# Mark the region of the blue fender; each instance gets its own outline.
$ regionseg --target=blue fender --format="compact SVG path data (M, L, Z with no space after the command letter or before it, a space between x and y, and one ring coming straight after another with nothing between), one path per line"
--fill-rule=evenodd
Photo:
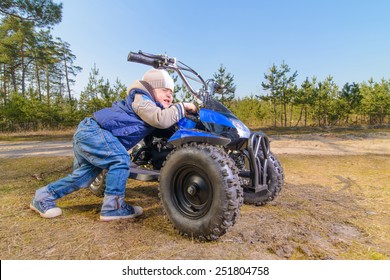
M197 142L206 143L214 145L219 145L224 146L230 143L231 139L223 137L207 132L201 130L193 129L182 128L174 133L170 139L169 138L168 142L171 143L176 146L180 146L183 144L191 142Z

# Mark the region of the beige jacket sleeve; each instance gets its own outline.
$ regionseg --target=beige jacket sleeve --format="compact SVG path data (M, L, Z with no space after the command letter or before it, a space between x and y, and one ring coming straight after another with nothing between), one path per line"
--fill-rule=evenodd
M132 104L132 108L137 115L144 121L150 125L157 128L162 129L168 128L179 121L179 120L185 116L185 109L183 103L178 103L173 105L166 109L162 109L156 105L153 101L146 97L142 94L135 94L134 100Z

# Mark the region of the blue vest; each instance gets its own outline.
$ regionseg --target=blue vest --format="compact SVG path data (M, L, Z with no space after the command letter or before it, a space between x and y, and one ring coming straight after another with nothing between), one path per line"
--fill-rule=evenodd
M145 98L149 99L154 102L156 106L163 107L158 103L156 103L149 93L140 89L133 89L124 100L114 102L110 108L105 108L94 113L94 118L101 127L106 130L111 132L115 136L116 136L126 149L129 150L145 137L152 132L155 128L144 122L133 110L131 105L134 100L135 94L143 94Z

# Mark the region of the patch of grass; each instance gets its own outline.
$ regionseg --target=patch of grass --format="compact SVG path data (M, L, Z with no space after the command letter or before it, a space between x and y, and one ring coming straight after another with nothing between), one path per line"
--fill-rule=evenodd
M358 242L353 242L350 247L348 247L346 251L342 254L342 258L346 259L357 260L363 259L374 260L387 260L389 259L389 255L388 255L379 248L367 248L366 244L361 244Z
M5 191L7 188L14 191L19 191L32 186L45 185L53 181L58 179L65 174L72 173L73 159L70 157L50 157L44 158L26 157L24 158L6 159L0 158L0 167L2 171L0 174L0 191Z
M282 164L285 168L287 181L294 184L294 188L299 188L303 184L310 184L312 188L307 188L302 196L289 197L288 201L292 207L307 209L311 215L297 215L303 217L314 216L318 223L332 221L332 229L326 237L335 247L342 249L339 257L349 259L390 259L390 221L389 217L390 207L390 168L390 156L371 156L344 156L340 157L330 156L300 156L296 158L289 156L280 156ZM327 228L323 230L317 232L328 232Z
M19 132L15 132L11 133L11 132L0 133L0 141L34 141L57 140L68 140L72 139L72 137L75 131L76 127L72 128L68 128L61 130L43 130L35 131Z
M286 185L277 199L263 207L243 206L237 223L222 238L212 242L201 242L180 236L164 216L162 211L156 183L128 180L125 202L143 207L145 214L135 221L99 222L99 215L102 199L94 196L86 188L56 201L63 210L63 216L50 220L43 219L27 207L36 189L67 175L72 170L72 157L56 157L0 159L0 206L0 259L209 259L390 259L389 177L390 156L308 156L280 155L280 159L285 170Z

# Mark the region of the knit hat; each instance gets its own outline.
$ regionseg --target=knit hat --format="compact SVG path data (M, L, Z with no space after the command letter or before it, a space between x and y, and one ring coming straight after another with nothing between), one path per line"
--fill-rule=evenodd
M153 68L149 70L143 75L142 80L143 81L147 82L153 89L156 88L167 88L172 90L173 93L174 89L174 82L173 80L166 70L156 69Z

